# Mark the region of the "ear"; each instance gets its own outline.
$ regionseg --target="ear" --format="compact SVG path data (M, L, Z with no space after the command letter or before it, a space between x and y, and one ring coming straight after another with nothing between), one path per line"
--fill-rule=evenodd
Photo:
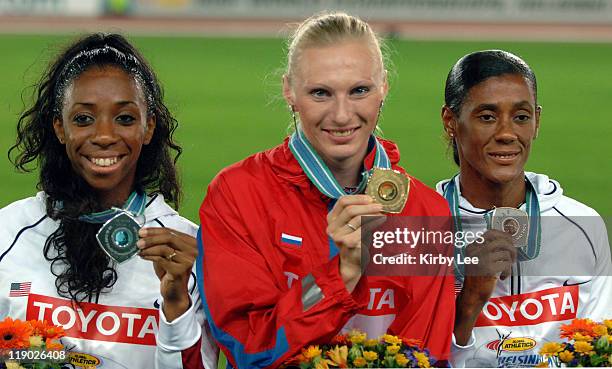
M53 128L56 136L58 140L61 144L65 144L65 133L62 121L58 118L56 116L53 121Z
M542 108L542 106L538 105L536 108L535 119L536 117L535 130L534 138L535 140L538 136L540 125L540 120Z
M383 84L382 88L383 100L386 98L388 91L389 87L388 82L388 72L385 68L383 75Z
M456 136L456 119L455 115L452 111L448 106L444 105L441 111L441 116L445 132L446 132L447 136L451 137L451 138Z
M285 73L282 78L283 86L283 96L288 105L295 111L297 111L296 107L295 106L295 99L289 78Z
M147 120L145 129L145 133L144 144L147 145L151 142L154 132L156 125L156 116L152 114Z

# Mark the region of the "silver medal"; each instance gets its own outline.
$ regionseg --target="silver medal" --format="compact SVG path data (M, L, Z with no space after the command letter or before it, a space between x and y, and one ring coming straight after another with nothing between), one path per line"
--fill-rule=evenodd
M138 250L136 243L139 239L138 232L141 227L134 217L127 212L123 211L104 223L96 235L99 245L106 253L110 257L118 263L122 263L126 261L136 254Z
M528 242L529 228L529 217L527 213L519 209L507 207L494 208L491 218L491 229L499 230L508 233L512 236L515 247L522 247L527 246Z

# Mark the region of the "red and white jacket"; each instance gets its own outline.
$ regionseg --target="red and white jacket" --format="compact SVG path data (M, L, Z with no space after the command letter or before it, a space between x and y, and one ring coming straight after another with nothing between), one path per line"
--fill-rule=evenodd
M329 342L332 337L346 329L358 328L374 338L387 332L409 338L421 339L437 359L448 359L454 315L453 277L363 277L352 293L348 292L340 276L338 250L326 233L326 217L335 202L320 193L300 167L285 141L282 145L254 155L225 169L212 181L200 210L201 230L199 243L198 282L213 335L234 368L275 368L309 344ZM401 215L436 216L449 216L449 209L444 199L434 191L412 177L408 202ZM405 171L398 166L399 153L395 144L381 140L395 170ZM316 284L321 299L313 303L306 294ZM366 156L364 166L371 169L375 149Z

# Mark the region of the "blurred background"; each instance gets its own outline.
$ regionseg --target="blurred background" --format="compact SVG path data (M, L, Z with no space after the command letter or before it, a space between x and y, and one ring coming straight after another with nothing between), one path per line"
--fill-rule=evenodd
M5 154L15 139L15 127L19 114L32 100L32 86L49 62L66 43L85 32L98 31L120 32L128 36L141 50L155 68L165 88L166 101L181 123L177 136L185 151L179 160L185 196L180 210L183 215L198 223L198 209L210 181L220 169L249 155L280 143L286 135L290 116L281 96L280 83L286 52L285 44L294 24L315 12L325 9L345 10L368 20L387 42L391 87L381 122L385 138L398 142L402 155L401 164L413 175L432 187L439 180L452 176L457 170L448 154L439 117L446 74L457 59L467 53L480 49L501 48L522 56L536 72L543 111L540 134L532 150L528 170L546 173L561 183L566 194L592 206L604 216L612 215L611 183L612 89L612 0L203 0L0 0L0 151L4 153L0 165L2 184L0 207L36 193L37 173L19 175L10 164Z

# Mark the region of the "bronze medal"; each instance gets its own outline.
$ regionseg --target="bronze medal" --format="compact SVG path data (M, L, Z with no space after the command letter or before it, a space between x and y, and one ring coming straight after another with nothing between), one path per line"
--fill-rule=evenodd
M392 169L374 168L368 180L367 186L364 193L374 198L376 202L383 205L383 212L390 213L401 213L407 201L410 185L410 180L406 175L398 171Z
M495 208L491 217L491 229L499 230L508 233L512 236L515 246L520 247L527 246L528 242L529 226L529 217L527 213L519 209L507 207L502 207L498 208Z

